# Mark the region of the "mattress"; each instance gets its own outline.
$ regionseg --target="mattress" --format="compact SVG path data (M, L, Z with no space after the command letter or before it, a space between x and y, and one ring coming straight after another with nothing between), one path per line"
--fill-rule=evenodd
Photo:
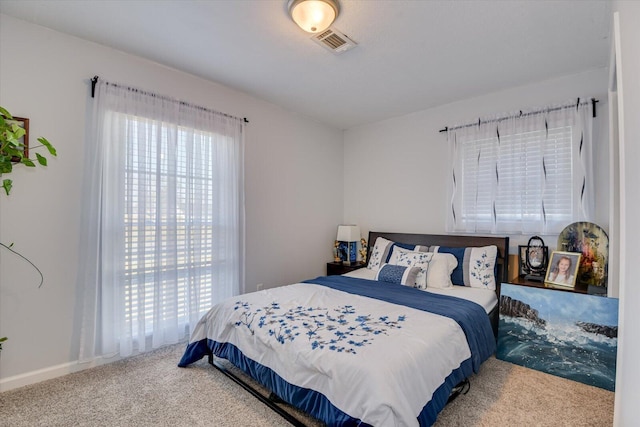
M496 306L498 302L497 296L495 291L486 289L474 288L462 286L454 286L445 289L437 288L427 288L425 291L437 294L451 296L461 298L473 302L483 307L487 313L490 313ZM370 280L375 280L376 270L365 268L361 268L345 274L344 276Z

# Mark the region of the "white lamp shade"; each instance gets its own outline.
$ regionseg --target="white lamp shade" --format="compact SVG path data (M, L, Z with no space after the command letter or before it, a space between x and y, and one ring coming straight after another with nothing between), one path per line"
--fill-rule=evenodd
M338 225L338 231L336 240L344 242L355 242L360 241L361 238L359 226L355 225Z
M290 0L289 5L289 12L292 18L300 28L310 33L317 33L323 31L331 25L338 15L338 6L336 1L332 0Z

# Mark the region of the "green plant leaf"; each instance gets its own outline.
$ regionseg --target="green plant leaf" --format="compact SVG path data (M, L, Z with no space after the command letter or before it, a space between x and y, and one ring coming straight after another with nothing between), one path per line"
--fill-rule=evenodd
M17 124L18 123L13 123L12 127L13 135L16 140L18 140L23 137L26 133L26 130L22 127Z
M12 173L13 169L13 164L19 163L28 167L43 166L47 166L48 160L43 155L36 153L36 159L32 160L27 157L24 152L25 146L22 141L26 134L26 129L22 127L20 122L15 119L6 109L0 106L0 177L4 174ZM31 148L36 149L45 146L51 156L57 156L57 151L49 141L43 137L36 139L42 144ZM8 196L12 188L12 180L8 179L3 179L1 186Z
M7 147L5 150L5 153L11 157L17 157L21 160L24 156L24 152L15 148L11 147Z
M4 178L2 187L4 188L7 195L9 195L10 191L12 187L12 180L8 179L5 179Z
M57 156L57 151L47 139L43 137L39 137L38 140L42 145L44 145L52 156Z
M37 160L39 164L43 166L47 166L47 159L43 156L38 153L36 153Z
M0 175L4 174L5 173L11 173L13 168L10 157L5 157L6 160L1 163L0 164Z
M13 132L9 129L7 129L4 133L5 142L9 145L16 146L19 142L19 141L15 136Z

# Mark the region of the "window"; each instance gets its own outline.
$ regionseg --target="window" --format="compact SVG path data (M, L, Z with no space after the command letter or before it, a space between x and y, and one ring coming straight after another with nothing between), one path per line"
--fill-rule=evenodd
M582 116L572 110L561 112L548 112L497 120L485 124L463 127L449 132L452 160L451 206L447 229L451 231L476 232L480 233L541 234L559 233L567 224L586 218L588 201L584 192L589 181L587 163L590 159L586 152L585 137L592 132L583 125Z
M214 242L214 230L224 226L226 219L215 215L208 202L217 197L215 177L210 165L215 163L214 152L210 148L216 135L209 132L193 131L197 144L190 143L189 130L178 126L173 158L169 160L168 134L171 130L165 125L146 127L145 121L131 116L124 117L127 129L125 134L134 136L125 140L126 154L124 205L124 252L125 318L131 319L133 331L153 332L155 314L161 320L175 314L178 324L183 327L189 323L189 312L194 311L199 317L213 305L213 271L216 260L213 255ZM190 283L198 283L198 297L191 302L188 290ZM138 319L145 319L140 325Z
M189 336L200 317L215 303L242 292L244 275L243 121L239 119L142 91L99 81L91 119L83 195L83 239L88 250L83 253L78 276L85 293L79 359L84 360L97 356L118 354L122 356L176 342Z

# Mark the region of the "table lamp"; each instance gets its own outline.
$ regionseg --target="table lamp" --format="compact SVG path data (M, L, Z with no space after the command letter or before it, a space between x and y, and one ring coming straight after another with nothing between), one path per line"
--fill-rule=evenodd
M340 254L344 264L350 265L355 263L357 259L357 243L360 239L360 228L356 225L339 225L336 239L339 243L339 248L341 252L346 252L345 255Z

